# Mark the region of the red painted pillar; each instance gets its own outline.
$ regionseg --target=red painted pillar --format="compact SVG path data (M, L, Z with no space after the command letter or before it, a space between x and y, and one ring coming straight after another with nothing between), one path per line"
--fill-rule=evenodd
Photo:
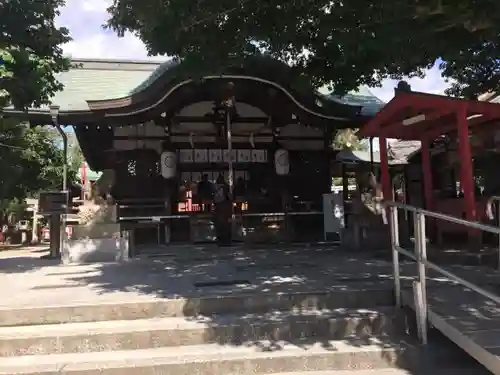
M463 200L465 215L468 220L476 220L476 212L475 189L471 148L469 138L469 133L467 115L467 105L463 104L460 108L457 113L458 141L458 148L460 160L460 170L461 186L464 196Z
M432 210L434 201L433 192L432 169L431 170L430 150L429 145L430 141L428 139L424 139L421 143L422 169L424 190L425 204L425 208L428 210Z
M87 174L86 164L85 160L82 164L82 175L83 185L85 186L87 183Z
M83 161L81 167L82 184L81 195L81 199L84 200L85 200L86 194L85 194L87 187L87 178L86 167L86 163L87 162Z
M389 170L388 158L387 149L387 142L385 137L380 137L379 139L380 157L381 179L382 190L384 195L384 200L392 201L393 199L391 180Z

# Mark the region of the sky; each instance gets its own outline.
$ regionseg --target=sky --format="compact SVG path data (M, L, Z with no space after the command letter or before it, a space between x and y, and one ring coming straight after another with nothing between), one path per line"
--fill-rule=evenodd
M107 58L163 61L166 57L148 57L143 43L133 35L129 34L119 39L113 31L103 29L102 26L108 18L106 9L112 1L108 0L67 0L66 8L61 9L61 14L57 21L59 26L64 26L69 29L73 41L63 46L64 53L74 58ZM447 85L441 77L438 69L435 67L427 72L426 78L422 79L413 78L407 80L414 91L442 94ZM371 88L372 93L385 101L389 101L393 96L397 82L392 80L385 80L381 88Z

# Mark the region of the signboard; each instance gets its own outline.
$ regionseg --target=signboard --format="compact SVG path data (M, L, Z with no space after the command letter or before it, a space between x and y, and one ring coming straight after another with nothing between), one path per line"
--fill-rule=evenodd
M194 162L199 163L207 163L209 160L208 150L206 149L196 149L194 152Z
M63 191L52 191L50 192L44 192L40 193L39 202L39 210L40 214L44 215L55 214L62 214L67 212L68 206L67 204L68 200L68 193Z
M267 161L267 150L252 150L251 153L251 159L253 163L266 163Z
M212 163L218 163L222 162L223 158L223 154L221 149L211 149L209 152L209 162Z
M225 149L227 150L223 150L223 161L227 163L228 162L231 160L233 162L237 162L237 150L233 149L234 150L229 150Z
M246 163L251 162L251 150L246 150L242 149L237 151L237 161L241 163Z
M234 163L267 163L268 159L267 154L267 150L261 149L234 149L230 151L226 149L182 149L178 151L179 157L178 159L180 164L201 163L228 163L230 159Z
M192 149L183 149L179 151L179 159L180 163L192 163L194 160L194 153Z

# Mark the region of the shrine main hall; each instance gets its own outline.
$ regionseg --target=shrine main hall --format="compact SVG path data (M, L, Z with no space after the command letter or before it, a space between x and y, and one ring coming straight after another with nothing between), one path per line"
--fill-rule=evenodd
M338 130L361 127L385 104L365 89L342 97L322 94L310 87L296 86L297 78L289 66L266 57L254 57L234 66L228 65L212 75L198 76L172 60L164 63L108 60L73 60L74 68L57 76L65 87L50 100L58 110L57 125L72 126L89 167L102 173L116 209L116 223L133 234L135 246L214 241L213 218L198 188L202 179L213 183L222 179L228 183L234 201L232 240L245 242L310 241L324 240L328 233L324 226L324 195L331 193L332 175L336 169L336 151L332 149L332 139ZM32 125L46 125L54 122L48 105L21 113L6 108L4 114L29 120Z

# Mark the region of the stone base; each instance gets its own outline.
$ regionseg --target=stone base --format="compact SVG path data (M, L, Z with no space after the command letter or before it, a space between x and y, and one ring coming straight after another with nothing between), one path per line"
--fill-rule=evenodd
M128 260L129 254L129 243L128 238L106 238L96 239L86 238L88 239L68 240L63 244L62 257L63 264L94 262L112 262Z
M76 240L88 238L106 238L119 237L120 231L120 224L116 223L94 223L90 225L77 225L73 226L73 232L71 238L72 240Z

